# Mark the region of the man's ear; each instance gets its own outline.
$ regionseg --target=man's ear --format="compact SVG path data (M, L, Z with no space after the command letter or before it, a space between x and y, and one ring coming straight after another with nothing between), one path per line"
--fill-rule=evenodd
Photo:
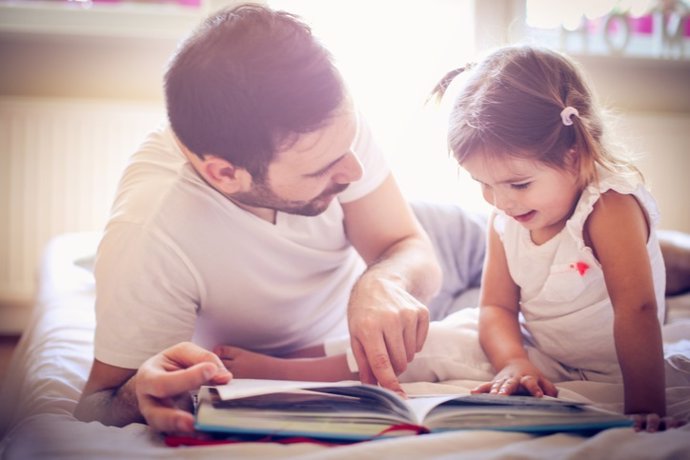
M215 156L208 155L202 160L196 162L195 167L201 176L212 186L219 191L227 195L231 195L238 192L248 191L251 187L252 178L250 173L244 168L237 167L226 160Z

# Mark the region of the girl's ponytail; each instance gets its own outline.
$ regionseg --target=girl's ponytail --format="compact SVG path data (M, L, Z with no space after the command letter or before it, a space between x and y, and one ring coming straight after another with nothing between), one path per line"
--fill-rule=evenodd
M474 64L467 64L467 65L453 69L445 74L434 87L427 98L426 103L433 99L440 101L448 88L452 82L457 76L471 68Z

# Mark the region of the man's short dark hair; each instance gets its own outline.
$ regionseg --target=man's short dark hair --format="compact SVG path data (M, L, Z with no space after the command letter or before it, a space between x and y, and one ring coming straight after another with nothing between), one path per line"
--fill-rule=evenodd
M314 131L322 127L340 105L344 96L344 85L328 50L313 36L310 28L294 15L258 5L249 4L222 10L210 16L182 43L170 63L165 76L165 92L168 116L173 130L182 143L198 156L211 155L224 158L236 166L245 168L257 179L262 179L275 153L298 135Z

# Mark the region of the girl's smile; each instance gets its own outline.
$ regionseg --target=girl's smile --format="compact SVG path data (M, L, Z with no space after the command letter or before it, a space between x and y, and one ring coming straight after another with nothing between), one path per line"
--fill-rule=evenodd
M473 154L460 164L481 184L484 199L528 229L535 244L541 244L557 234L564 226L567 219L571 216L581 192L577 175L569 170L555 168L531 159L520 158L508 156L498 157L491 155Z
M520 215L512 216L514 219L521 223L526 223L536 215L536 211L533 210L526 213Z

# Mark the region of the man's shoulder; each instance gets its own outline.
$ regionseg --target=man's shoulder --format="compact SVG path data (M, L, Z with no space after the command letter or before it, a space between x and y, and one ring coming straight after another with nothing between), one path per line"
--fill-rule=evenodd
M165 217L169 224L174 224L178 220L187 220L187 214L204 207L204 203L212 203L217 201L212 189L196 175L186 159L174 142L169 129L156 131L150 134L130 160L121 177L109 221L121 221L139 223L149 223L158 218Z

